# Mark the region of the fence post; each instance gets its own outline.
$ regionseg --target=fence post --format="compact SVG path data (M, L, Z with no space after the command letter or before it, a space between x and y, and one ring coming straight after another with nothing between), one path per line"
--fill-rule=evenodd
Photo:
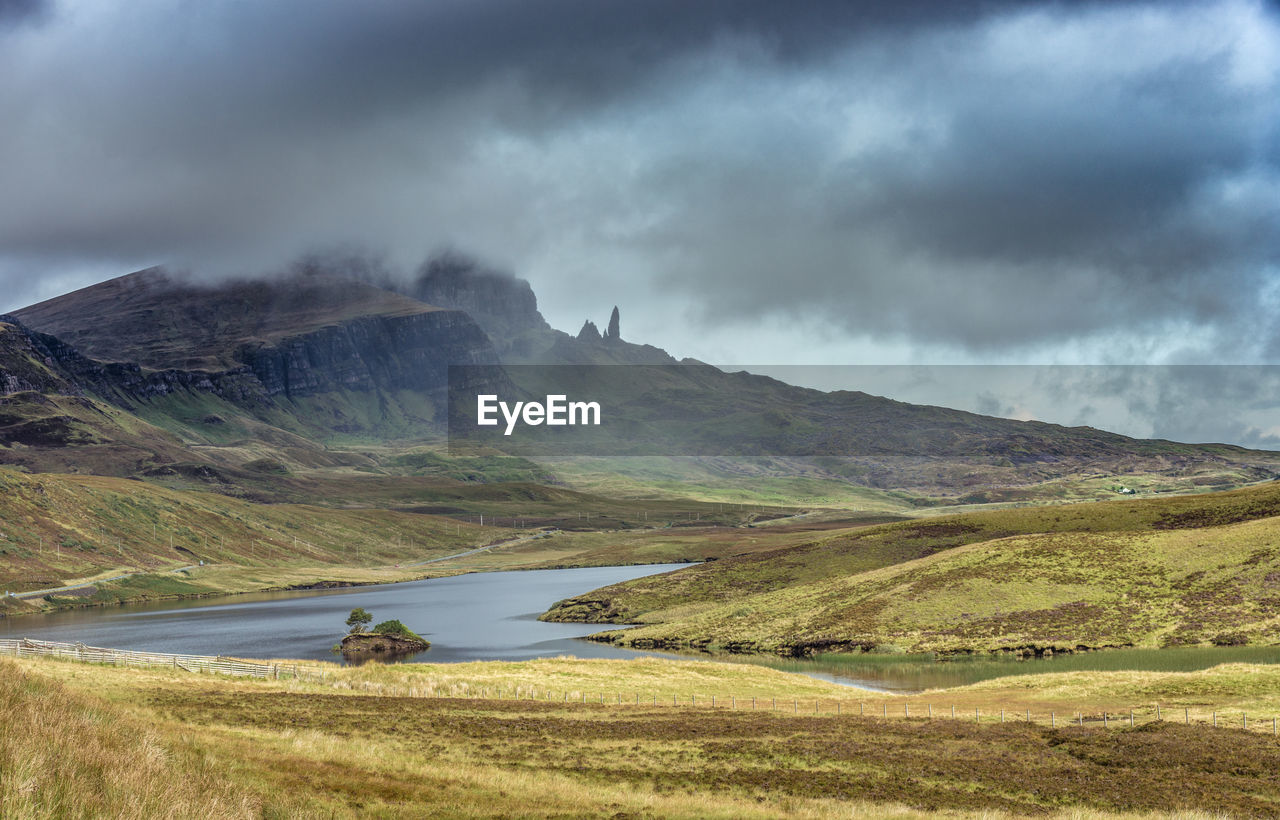
M1189 709L1184 707L1184 723L1189 724Z
M980 709L977 707L975 707L975 722L980 724Z
M1055 713L1051 711L1051 728L1056 728L1056 720Z
M1217 715L1215 710L1212 714L1213 724L1213 725L1216 729L1217 725Z
M1106 711L1103 712L1104 729L1108 728L1108 719Z
M1133 710L1130 710L1129 719L1131 729L1134 727L1134 714Z
M1159 704L1157 702L1156 707L1156 721L1162 721L1161 713L1161 709Z

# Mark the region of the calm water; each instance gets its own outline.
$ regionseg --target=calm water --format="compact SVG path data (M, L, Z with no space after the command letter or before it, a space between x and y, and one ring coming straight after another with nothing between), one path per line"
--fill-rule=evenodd
M341 661L329 650L345 634L345 618L355 606L367 609L377 622L396 618L428 639L433 647L410 660L433 663L484 660L517 660L568 655L584 658L621 658L662 654L631 651L580 639L606 626L539 622L535 618L558 600L616 582L682 568L688 564L479 573L413 582L339 590L253 594L220 599L217 603L197 600L91 609L0 620L0 637L25 637L128 649L259 658L291 658ZM1280 647L1207 649L1119 650L1060 656L1046 660L983 657L939 660L930 655L827 655L808 660L705 655L686 656L703 660L759 664L867 689L906 692L967 684L1009 675L1047 672L1113 670L1192 671L1228 662L1280 663Z
M90 609L0 620L0 637L22 637L137 650L260 658L341 659L330 651L346 632L345 621L351 609L363 606L378 622L396 618L431 642L430 650L413 658L422 662L452 662L482 660L519 660L566 655L588 658L634 657L644 654L579 639L604 628L598 625L542 623L535 619L556 601L612 583L681 568L688 564L479 573L404 583L335 590L253 594L220 599L218 603L198 600Z
M1056 672L1141 670L1146 671L1195 671L1230 662L1269 664L1280 663L1280 647L1224 647L1218 648L1123 649L1061 655L1048 659L1018 660L1012 657L987 656L940 659L932 655L891 655L887 654L823 655L810 660L754 659L750 662L868 689L899 692L917 692L929 689L964 685L1006 676Z

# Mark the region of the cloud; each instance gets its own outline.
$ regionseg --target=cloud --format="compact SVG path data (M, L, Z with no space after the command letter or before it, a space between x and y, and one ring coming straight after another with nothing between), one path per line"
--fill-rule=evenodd
M6 28L25 23L37 22L43 18L48 10L46 0L0 0L0 33Z
M189 6L168 2L43 4L0 0L0 19L39 16L42 24L9 29L0 56L0 110L14 113L0 140L0 275L13 308L48 292L49 282L166 262L208 273L276 269L301 252L350 240L385 251L389 266L411 269L433 248L459 247L531 278L554 324L572 329L620 302L628 326L681 353L701 355L705 338L745 338L768 326L772 349L850 340L992 358L1035 347L1186 359L1274 358L1280 354L1280 142L1280 28L1273 7L1253 2L1060 4L660 1L610 4L573 0L361 4L316 0Z

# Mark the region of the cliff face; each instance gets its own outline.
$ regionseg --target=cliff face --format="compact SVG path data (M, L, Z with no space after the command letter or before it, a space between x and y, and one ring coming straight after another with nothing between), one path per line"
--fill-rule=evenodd
M401 317L365 317L282 340L278 344L243 348L236 354L269 396L299 397L334 391L415 390L437 393L446 389L449 364L497 364L497 355L483 331L464 312L443 310Z
M51 351L11 316L0 316L0 396L29 391L44 393L76 394L79 390L61 374L54 370L57 366Z
M492 340L500 355L525 356L552 343L554 332L538 310L536 297L528 282L508 274L483 268L470 259L452 254L432 259L421 268L417 278L404 287L403 292L428 304L463 311L475 319Z
M133 345L154 361L191 360L210 365L207 369L144 366L132 361L106 362L92 358L54 336L30 329L18 316L0 317L0 395L24 443L118 445L131 425L107 418L112 412L134 414L199 443L215 430L222 439L244 436L281 438L268 428L281 428L293 445L310 446L292 434L322 440L333 432L400 438L439 434L447 405L448 366L497 364L498 356L484 331L464 312L439 309L396 294L381 295L365 283L352 283L352 305L342 302L343 287L333 279L304 281L302 292L275 295L275 324L254 316L251 322L234 312L243 295L269 286L235 284L224 290L178 286L151 274L74 294L25 313L51 323L66 323L79 308L110 310L114 293L128 298L121 315L83 315L77 333L101 350ZM148 316L163 318L165 325L122 340L106 329L145 324ZM136 458L136 443L146 449L146 437L131 439L130 464L151 461ZM61 425L59 436L32 437L36 421L40 430ZM219 341L214 355L202 355L201 343L212 336ZM196 310L188 301L196 291L209 296ZM238 347L226 348L228 340L239 338ZM75 406L77 417L69 417L66 408ZM386 307L386 313L364 313ZM290 284L276 283L273 292Z

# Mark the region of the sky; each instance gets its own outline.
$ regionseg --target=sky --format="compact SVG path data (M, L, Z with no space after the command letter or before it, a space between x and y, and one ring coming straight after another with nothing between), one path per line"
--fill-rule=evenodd
M302 254L360 246L407 275L433 253L459 251L530 280L551 325L572 331L620 306L624 337L711 362L824 365L976 364L1253 365L1280 362L1280 10L1274 2L824 2L757 0L434 0L418 3L281 0L256 2L0 0L0 312L156 263L211 277L278 271ZM1122 404L1150 411L1103 412L1120 381L1079 380L1073 403L1040 388L1033 403L1018 393L962 383L940 401L1188 437L1280 445L1280 429L1263 419L1214 425L1235 403L1196 413L1197 428L1152 392ZM1268 408L1254 370L1175 369L1182 397L1206 393L1206 379L1236 379L1215 397L1244 394Z

